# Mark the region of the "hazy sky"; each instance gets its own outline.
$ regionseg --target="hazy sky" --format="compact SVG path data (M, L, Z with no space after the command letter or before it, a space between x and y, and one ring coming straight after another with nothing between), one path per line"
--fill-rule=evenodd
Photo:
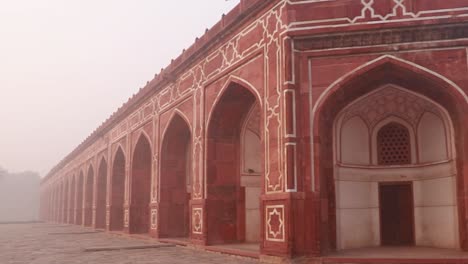
M37 171L43 176L59 161L70 152L134 93L186 48L194 42L195 37L199 36L221 18L222 13L226 13L237 4L240 0L171 0L167 1L157 0L18 0L12 1L0 0L0 166L14 172L26 170Z

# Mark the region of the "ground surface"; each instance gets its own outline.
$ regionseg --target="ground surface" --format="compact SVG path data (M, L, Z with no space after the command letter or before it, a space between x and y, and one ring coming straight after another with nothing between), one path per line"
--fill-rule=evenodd
M104 247L126 247L159 244L154 241L138 239L101 232L95 233L90 229L74 226L43 224L2 224L0 228L0 264L73 264L82 263L91 264L95 263L104 264L134 264L167 263L181 264L188 263L220 263L224 264L243 263L257 263L255 260L202 251L184 247L167 247L143 249L92 252L85 252L84 249Z

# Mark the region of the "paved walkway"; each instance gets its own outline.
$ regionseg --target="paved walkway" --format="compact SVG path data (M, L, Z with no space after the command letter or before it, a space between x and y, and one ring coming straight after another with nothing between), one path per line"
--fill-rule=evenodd
M132 247L159 245L155 241L138 239L101 232L95 233L93 230L75 226L44 224L0 224L0 264L76 264L80 263L93 264L138 264L161 263L181 264L190 263L220 263L224 264L245 263L258 263L252 259L230 256L183 247L167 247L128 250L85 252L85 248L116 247Z

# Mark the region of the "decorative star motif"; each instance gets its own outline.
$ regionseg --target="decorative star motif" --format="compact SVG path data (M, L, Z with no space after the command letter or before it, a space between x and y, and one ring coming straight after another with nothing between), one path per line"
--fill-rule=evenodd
M282 217L282 213L280 213L277 209L279 208L273 208L275 209L268 213L268 232L272 237L276 239L277 238L283 233L283 225L284 223Z
M202 232L202 210L201 208L199 209L194 209L193 214L193 233L196 233L201 234Z

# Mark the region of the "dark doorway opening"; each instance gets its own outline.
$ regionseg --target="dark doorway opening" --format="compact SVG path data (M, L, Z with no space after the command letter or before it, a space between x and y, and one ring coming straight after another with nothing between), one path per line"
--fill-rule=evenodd
M111 200L110 223L110 231L122 231L124 227L124 215L125 175L125 156L123 151L120 147L116 152L113 164L111 183L111 195L110 193Z
M189 237L189 211L190 191L191 187L190 183L191 155L191 135L189 126L183 118L176 114L167 129L164 138L161 151L161 166L160 189L160 237L179 238Z
M208 226L208 243L212 245L219 244L229 244L242 243L246 242L246 189L241 182L241 133L250 109L257 103L257 98L250 90L236 83L232 83L224 92L215 106L214 106L207 130L207 154L206 158L207 166L207 190L208 208L207 212ZM253 214L260 214L259 210L249 210ZM257 197L252 197L251 201L260 199Z
M380 210L381 244L384 246L409 246L414 245L414 213L412 182L400 182L398 183L381 183L379 186Z
M95 227L98 229L102 229L106 228L107 193L107 162L102 157L99 167L98 171L98 175L96 183L97 185L96 202L96 206Z
M150 223L150 216L149 212L150 208L151 192L151 169L152 153L149 141L145 136L141 135L136 145L134 152L132 165L131 186L130 217L129 228L129 232L133 234L145 234L149 233Z

